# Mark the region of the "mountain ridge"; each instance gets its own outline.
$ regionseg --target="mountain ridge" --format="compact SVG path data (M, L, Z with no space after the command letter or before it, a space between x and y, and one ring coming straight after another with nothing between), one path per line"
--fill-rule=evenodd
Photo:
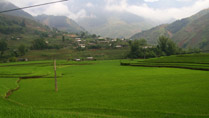
M15 16L26 18L34 20L33 16L26 12L22 10L17 10L15 11L8 12L6 13L2 13L5 14ZM7 1L3 0L1 0L0 3L0 11L11 10L11 9L15 9L20 8L11 3Z
M138 39L142 38L146 39L149 43L154 44L158 43L157 42L158 37L162 35L169 37L175 41L180 47L187 48L191 48L198 47L202 49L209 49L209 36L206 32L208 31L209 27L209 9L205 9L190 17L179 20L176 21L170 24L166 24L155 27L149 30L144 31L136 34L131 37L133 39ZM205 45L203 46L200 45Z
M78 19L78 23L88 31L91 33L103 36L103 37L118 38L128 38L132 36L134 34L140 31L146 30L154 26L156 26L157 23L155 23L152 21L138 16L130 13L121 13L115 12L117 13L112 12L114 13L93 13L96 14L94 18L88 18Z
M52 28L57 28L59 30L68 32L72 33L76 33L85 32L87 31L73 20L68 18L69 17L64 16L60 16L48 15L42 14L44 15L39 15L35 17L35 19L45 25L47 25Z

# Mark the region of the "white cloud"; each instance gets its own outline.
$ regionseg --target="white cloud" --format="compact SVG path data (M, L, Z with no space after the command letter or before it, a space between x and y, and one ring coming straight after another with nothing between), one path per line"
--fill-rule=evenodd
M190 2L194 0L177 0L175 1L182 2Z
M110 11L125 12L129 12L136 15L146 18L153 19L153 20L166 21L172 19L179 19L191 16L201 10L209 7L209 0L175 0L178 4L182 4L177 2L188 2L195 3L191 5L179 8L171 7L173 8L163 8L163 9L159 7L155 8L149 6L150 2L163 2L163 0L142 0L145 2L142 4L127 4L131 1L127 0L105 0L103 1L107 4L106 5L102 5L98 7L98 13L99 11L104 9ZM97 17L95 15L88 12L89 10L83 8L89 8L96 7L93 1L89 0L89 2L86 2L82 4L81 1L77 0L70 0L67 2L54 4L30 9L26 9L26 11L33 15L37 15L45 13L45 14L52 15L63 15L68 16L74 20L85 17L93 18ZM7 0L15 4L20 7L24 7L25 6L44 3L48 2L57 1L55 0ZM173 0L169 0L172 1L173 4Z
M193 5L185 7L177 8L171 8L163 9L157 8L157 9L149 7L146 3L139 5L129 5L127 2L127 0L123 0L118 4L113 4L109 2L106 7L107 10L112 11L124 12L124 11L132 13L139 16L155 20L164 21L169 20L174 18L175 19L179 19L183 18L188 17L198 12L203 9L205 9L209 7L209 0L197 0Z
M93 7L95 6L91 3L89 2L85 5L88 7Z
M75 20L79 18L88 17L93 18L93 15L87 15L86 10L82 9L77 10L79 11L74 12L68 7L73 8L74 8L74 0L71 0L67 2L53 4L45 6L38 7L34 8L26 9L24 10L34 16L43 14L50 15L64 16L68 16L70 18ZM38 0L8 0L19 7L23 7L33 5L41 4L49 2L58 1L56 0ZM88 3L90 4L87 4L89 7L93 5L93 4Z
M55 5L56 4L52 5L51 4L48 8L47 6L47 10L46 8L42 13L50 15L63 15L70 14L70 12L67 6L62 4L63 3L58 3Z
M146 2L156 2L160 0L158 0L143 0Z

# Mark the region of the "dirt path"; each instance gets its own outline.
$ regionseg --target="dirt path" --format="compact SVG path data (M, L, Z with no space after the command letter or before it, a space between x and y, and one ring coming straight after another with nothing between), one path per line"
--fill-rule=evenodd
M20 89L20 85L18 84L22 81L20 80L29 79L37 79L42 78L47 76L48 75L43 75L41 76L31 76L21 77L16 81L17 85L17 87L13 89L11 89L6 93L5 98L8 99L10 95L11 97L12 94L13 93L18 90Z

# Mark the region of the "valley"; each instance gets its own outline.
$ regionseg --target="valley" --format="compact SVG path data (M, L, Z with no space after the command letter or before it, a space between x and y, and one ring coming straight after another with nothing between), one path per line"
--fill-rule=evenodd
M141 0L143 1L125 0L118 1L108 0L99 0L101 1L89 0L85 1L79 0L48 1L44 4L40 1L35 0L25 1L2 0L0 3L0 118L209 118L209 97L208 93L209 87L209 11L208 0L186 1ZM36 7L24 9L25 6L37 5ZM13 10L7 13L2 11Z

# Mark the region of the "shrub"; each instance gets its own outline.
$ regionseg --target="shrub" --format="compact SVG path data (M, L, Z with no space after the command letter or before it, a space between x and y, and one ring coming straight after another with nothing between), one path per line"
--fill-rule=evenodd
M15 57L10 57L9 60L9 62L17 62L17 58Z

